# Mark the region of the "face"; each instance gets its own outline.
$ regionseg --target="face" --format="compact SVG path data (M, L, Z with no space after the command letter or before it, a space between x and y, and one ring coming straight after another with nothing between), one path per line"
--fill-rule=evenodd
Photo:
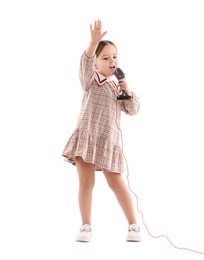
M99 73L108 78L112 76L114 73L114 72L118 65L117 50L114 45L109 44L105 46L97 58L96 63L96 69Z

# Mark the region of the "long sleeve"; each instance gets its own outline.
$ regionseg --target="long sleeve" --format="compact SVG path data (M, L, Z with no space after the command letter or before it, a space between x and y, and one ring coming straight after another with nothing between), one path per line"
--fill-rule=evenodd
M95 56L92 58L87 57L85 51L84 51L82 55L80 60L79 77L82 87L85 91L88 91L92 84L94 79L94 66L96 58Z
M123 100L119 101L119 104L121 108L121 112L122 111L129 115L134 115L138 113L140 106L139 99L134 92L132 92L133 96L133 97L126 100Z

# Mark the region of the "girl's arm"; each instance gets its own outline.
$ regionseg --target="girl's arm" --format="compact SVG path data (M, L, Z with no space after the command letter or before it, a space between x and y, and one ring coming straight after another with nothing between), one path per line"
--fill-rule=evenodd
M118 102L121 109L121 111L122 111L129 115L134 115L138 113L140 106L139 98L138 98L134 92L131 92L131 94L129 93L132 97L128 99L124 100L119 100L119 102Z
M82 86L85 91L88 91L91 86L94 79L94 66L96 61L95 52L99 42L104 36L107 32L101 33L101 22L102 21L98 20L94 22L94 26L93 29L91 24L90 26L91 36L91 40L89 45L81 57L80 64L79 76L80 80Z
M108 31L103 32L102 34L101 31L101 22L102 21L99 20L95 21L93 28L91 24L90 23L91 39L91 40L86 50L86 53L87 57L91 58L94 57L96 49L98 45L98 44L102 39L107 32Z
M125 91L130 97L129 99L125 100L118 101L121 108L121 110L127 114L132 115L134 115L138 113L140 105L139 100L139 99L135 94L134 92L130 91L129 87L126 80L124 79L122 79L118 81L118 85L119 89Z

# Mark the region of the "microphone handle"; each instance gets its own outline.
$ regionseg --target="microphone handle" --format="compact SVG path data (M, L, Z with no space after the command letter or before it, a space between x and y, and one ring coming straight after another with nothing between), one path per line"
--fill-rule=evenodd
M118 100L123 100L128 99L131 97L126 93L124 93L126 92L122 90L122 93L119 95L117 97Z

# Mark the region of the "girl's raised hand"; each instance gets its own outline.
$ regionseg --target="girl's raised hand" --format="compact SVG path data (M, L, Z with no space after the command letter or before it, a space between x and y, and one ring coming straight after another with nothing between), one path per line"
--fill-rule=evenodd
M91 39L92 43L97 44L100 42L107 32L108 31L106 31L102 33L101 30L102 24L100 20L98 19L99 20L95 21L93 28L91 23L90 27L91 35Z

